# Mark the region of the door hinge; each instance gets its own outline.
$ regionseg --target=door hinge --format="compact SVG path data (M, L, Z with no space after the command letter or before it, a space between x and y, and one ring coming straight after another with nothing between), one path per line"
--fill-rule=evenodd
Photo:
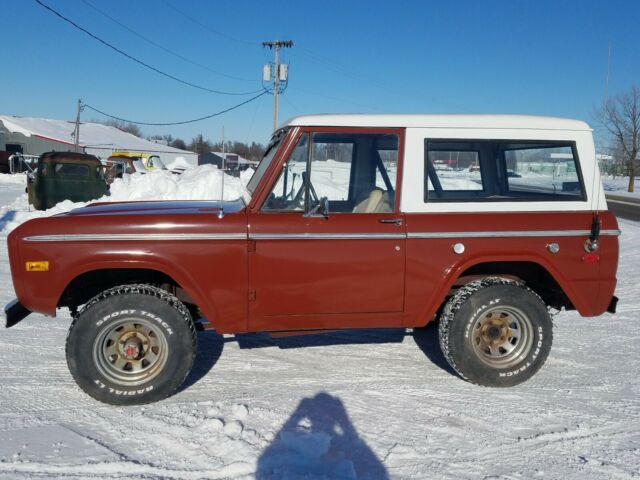
M256 241L254 240L248 240L247 247L247 251L250 253L252 253L256 251Z
M256 299L256 291L253 289L249 289L248 298L249 301L255 301Z

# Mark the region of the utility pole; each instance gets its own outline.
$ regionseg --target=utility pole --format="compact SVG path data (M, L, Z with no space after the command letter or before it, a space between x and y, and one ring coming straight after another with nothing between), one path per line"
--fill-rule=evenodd
M263 47L267 47L275 50L275 65L273 73L274 85L274 120L273 125L274 132L277 128L278 122L277 120L278 116L278 104L279 84L280 80L285 81L287 80L287 68L281 68L279 61L279 48L293 48L293 41L277 41L262 42ZM271 80L269 79L265 79L263 75L263 80ZM269 72L269 77L271 77L271 72ZM264 69L265 73L268 69Z
M78 99L77 108L77 113L74 132L74 145L75 143L74 151L77 152L79 151L79 146L80 124L80 116L82 109L82 104L81 99Z

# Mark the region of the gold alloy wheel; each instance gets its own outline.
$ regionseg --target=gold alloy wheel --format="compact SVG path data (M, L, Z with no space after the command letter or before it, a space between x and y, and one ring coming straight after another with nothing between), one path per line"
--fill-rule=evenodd
M472 333L472 343L474 351L478 358L487 365L496 368L509 368L519 363L526 358L532 349L534 332L531 320L525 313L515 307L507 306L499 306L483 312L474 322Z
M168 348L166 337L157 324L142 318L128 318L106 327L98 335L93 346L93 360L98 371L109 381L120 386L137 386L154 378L161 372L167 360Z

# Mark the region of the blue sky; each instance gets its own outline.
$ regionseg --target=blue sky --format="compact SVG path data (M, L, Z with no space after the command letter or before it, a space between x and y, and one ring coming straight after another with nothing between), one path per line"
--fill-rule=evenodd
M282 51L282 57L290 66L290 86L281 98L279 120L300 114L333 112L450 113L518 113L564 116L593 122L592 110L604 99L608 44L612 44L610 95L640 83L640 0L438 1L351 1L139 0L41 0L90 31L132 55L165 72L212 89L239 92L261 89L261 65L273 59L273 53L260 45L263 40L294 40L294 48ZM203 116L239 103L249 97L216 95L187 87L141 67L78 31L31 0L0 0L4 42L0 83L0 114L74 119L77 99L124 118L149 122L171 122ZM168 133L188 140L199 133L214 140L219 139L224 125L226 139L266 142L272 130L273 97L268 95L221 117L189 125L166 127L142 127L145 134ZM96 11L90 4L159 45L189 60L180 59L141 39ZM85 110L83 120L101 118L98 114ZM199 25L176 11L172 5L198 21Z

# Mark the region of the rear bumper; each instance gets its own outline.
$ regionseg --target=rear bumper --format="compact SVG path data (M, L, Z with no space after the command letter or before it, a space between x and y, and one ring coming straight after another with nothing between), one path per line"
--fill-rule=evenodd
M6 328L10 328L18 323L32 312L25 307L16 299L15 299L7 304L4 309L6 320Z

